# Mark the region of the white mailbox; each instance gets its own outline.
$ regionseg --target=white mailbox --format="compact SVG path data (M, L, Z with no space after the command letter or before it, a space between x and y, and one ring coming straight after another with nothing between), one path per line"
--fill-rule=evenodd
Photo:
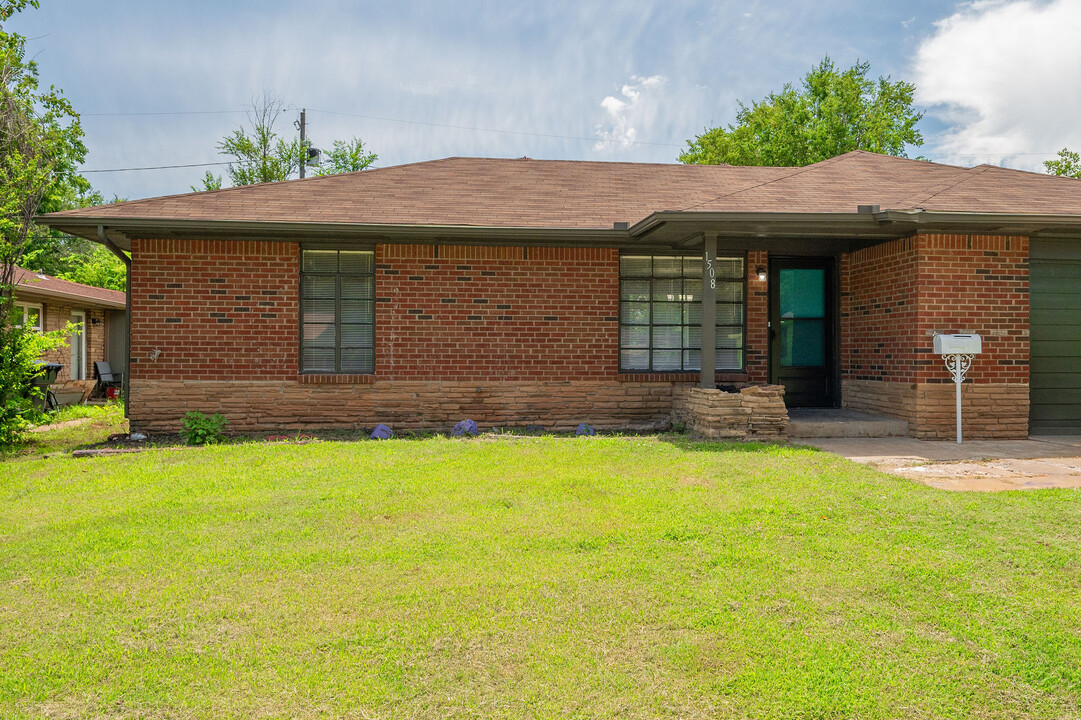
M933 345L934 353L942 356L947 369L951 374L955 383L956 423L956 439L958 443L962 443L962 385L966 373L970 367L973 360L973 356L982 352L982 337L977 334L936 334L933 339Z
M982 352L982 337L977 334L936 334L933 339L934 354L945 355L952 355L956 354L967 355L978 354Z

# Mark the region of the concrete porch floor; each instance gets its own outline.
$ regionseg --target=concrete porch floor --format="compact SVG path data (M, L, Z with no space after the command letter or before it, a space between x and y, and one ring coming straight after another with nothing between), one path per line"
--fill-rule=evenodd
M790 438L881 438L895 436L908 436L908 425L906 421L890 416L842 408L788 408L789 420L787 431Z
M838 454L855 461L941 489L987 491L1052 488L1081 488L1081 436L1034 436L1024 440L967 440L959 445L953 440L921 440L905 437L794 439L795 442Z

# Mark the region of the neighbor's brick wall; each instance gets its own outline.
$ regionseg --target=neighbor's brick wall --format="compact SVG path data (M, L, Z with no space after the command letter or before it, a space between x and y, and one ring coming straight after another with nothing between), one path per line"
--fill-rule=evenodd
M909 421L912 433L920 437L952 437L954 432L954 396L952 382L940 358L931 351L934 333L979 333L983 338L983 353L977 357L963 389L964 432L971 437L1022 437L1027 434L1028 408L1029 307L1028 292L1028 239L1023 237L924 234L889 242L842 256L842 349L843 405L897 415Z
M104 310L86 309L84 332L86 343L86 361L85 376L88 381L93 381L93 362L105 360L107 334L106 315ZM43 299L37 299L27 296L20 298L27 301L43 305L43 331L52 331L64 328L71 319L71 313L82 308L68 304L60 304ZM63 368L58 374L54 389L72 385L70 347L66 345L42 354L41 359L62 364ZM98 325L93 324L94 319L98 320Z
M295 242L132 239L130 379L156 379L222 380L240 377L268 379L296 378L298 365L299 251ZM150 359L154 350L160 351L156 359Z
M378 245L376 249L376 377L398 380L440 380L445 381L614 379L618 376L619 314L619 253L614 249L407 245Z

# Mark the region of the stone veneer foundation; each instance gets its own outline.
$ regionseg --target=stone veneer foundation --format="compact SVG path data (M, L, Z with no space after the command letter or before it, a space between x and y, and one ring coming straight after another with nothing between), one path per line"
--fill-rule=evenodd
M376 381L368 383L314 383L291 381L132 380L131 414L133 429L145 432L177 431L187 412L221 413L230 419L229 431L305 430L322 428L369 429L382 422L397 430L424 431L448 431L458 420L472 418L483 428L535 425L551 431L571 431L582 421L600 430L658 431L667 428L671 419L673 384L669 382L551 381L529 382Z

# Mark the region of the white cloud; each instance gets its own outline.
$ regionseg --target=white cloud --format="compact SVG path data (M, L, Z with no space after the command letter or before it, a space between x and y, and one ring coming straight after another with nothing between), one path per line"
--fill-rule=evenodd
M989 162L1042 171L1042 162L1064 146L1081 147L1081 41L1081 4L1074 0L1030 1L983 0L962 6L956 13L935 23L935 32L923 41L916 51L914 76L919 104L929 107L929 115L945 122L947 129L929 149L934 159L961 164Z
M597 126L597 133L602 139L595 144L593 149L600 152L618 146L628 146L639 140L639 127L649 127L664 104L660 102L663 87L667 82L667 78L659 74L647 77L631 76L631 82L622 86L620 93L621 97L607 96L599 103L606 112L606 122Z

